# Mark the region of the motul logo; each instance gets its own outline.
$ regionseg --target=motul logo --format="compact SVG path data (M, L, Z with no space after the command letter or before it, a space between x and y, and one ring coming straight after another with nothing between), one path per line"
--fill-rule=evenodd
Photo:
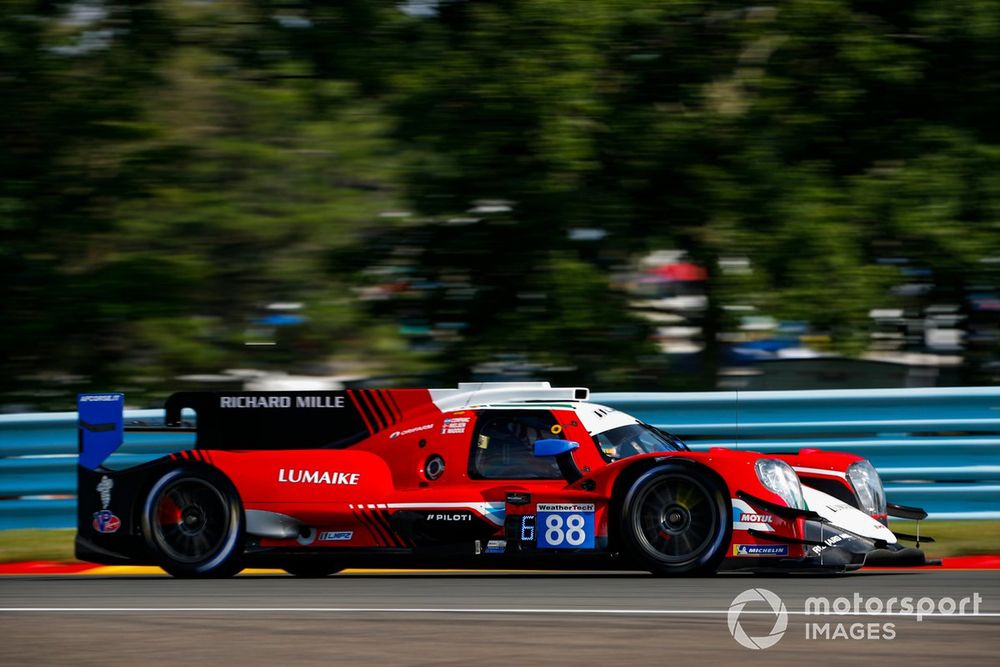
M278 483L293 483L339 485L359 485L360 473L350 473L296 469L287 469L279 468Z

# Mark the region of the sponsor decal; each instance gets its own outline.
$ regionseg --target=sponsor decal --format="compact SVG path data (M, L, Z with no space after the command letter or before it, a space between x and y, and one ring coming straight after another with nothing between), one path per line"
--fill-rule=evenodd
M468 513L431 513L426 516L426 520L431 521L462 522L472 522L472 515Z
M326 531L320 533L318 539L323 542L332 541L348 541L352 539L353 535L353 531Z
M591 503L571 504L547 504L539 503L537 506L537 512L595 512L595 504Z
M318 484L333 485L359 485L360 473L352 473L297 469L288 469L280 468L277 482L284 483Z
M424 510L435 513L445 511L448 507L452 511L471 510L497 526L502 526L505 514L505 504L501 502L471 502L429 503L388 503L387 508L394 509Z
M114 481L105 475L101 479L96 487L102 506L101 510L93 514L93 519L92 526L98 533L108 534L116 532L121 527L121 520L108 509L111 501L111 491L114 485Z
M79 402L111 402L119 400L120 394L88 394L79 396Z
M111 491L115 483L108 476L104 475L96 487L102 505L102 509L107 509L111 500Z
M503 554L506 550L506 540L492 540L492 539L487 542L485 550L485 554Z
M779 556L788 556L788 545L784 544L765 545L763 544L733 544L733 556L740 557Z
M529 504L532 496L528 493L520 492L508 492L506 495L506 503L508 504L517 506Z
M752 528L762 532L774 532L774 528L770 524L774 523L774 517L769 514L760 514L746 502L740 499L732 498L733 526L734 530L747 530Z
M219 408L234 408L238 409L251 408L291 408L293 404L293 397L289 396L221 396L219 404ZM344 408L344 396L296 396L294 402L295 408Z
M470 417L452 417L452 418L443 419L441 433L442 435L449 434L464 434L471 419Z
M538 503L537 508L537 539L536 543L539 548L566 549L595 549L595 503Z
M817 554L819 554L828 547L833 546L842 541L849 535L842 533L830 537L823 540L826 546L822 546L816 545L812 547L812 551Z
M94 513L92 525L95 530L100 533L107 534L114 533L121 527L121 520L109 510L104 509Z
M435 425L431 424L421 426L393 432L390 436L389 435L390 439L396 439L396 438L414 433L431 429Z

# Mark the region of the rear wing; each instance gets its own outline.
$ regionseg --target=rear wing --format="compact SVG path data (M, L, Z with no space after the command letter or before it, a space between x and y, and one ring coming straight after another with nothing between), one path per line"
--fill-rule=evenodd
M381 405L369 418L358 405L356 392L336 391L312 392L182 392L171 395L165 403L165 419L161 424L134 420L126 422L124 411L124 395L120 393L83 394L78 397L78 423L79 463L83 467L96 471L123 444L125 432L192 432L196 434L196 448L231 450L335 448L346 447L399 421L403 413ZM196 422L185 422L181 413L188 408L196 413Z
M103 394L81 394L78 398L78 435L79 465L92 470L98 469L108 457L124 443L124 393L105 393Z

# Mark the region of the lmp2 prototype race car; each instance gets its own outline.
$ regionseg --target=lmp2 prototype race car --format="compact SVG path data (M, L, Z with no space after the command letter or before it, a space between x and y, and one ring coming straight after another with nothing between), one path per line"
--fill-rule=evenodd
M321 577L351 567L416 567L598 569L643 569L658 575L710 574L720 570L849 572L866 564L925 565L922 550L900 546L899 539L914 539L888 530L888 514L918 520L927 517L923 510L888 505L878 474L867 460L854 455L809 449L787 454L765 454L725 448L692 451L676 437L614 409L588 402L587 388L556 388L540 383L462 383L455 389L356 390L309 392L184 392L168 397L163 425L124 424L124 395L115 393L79 396L78 530L75 553L79 559L107 564L154 564L179 577L228 577L249 566L279 567L296 576ZM195 432L195 447L120 470L112 456L130 431ZM183 410L194 410L196 426L181 419Z

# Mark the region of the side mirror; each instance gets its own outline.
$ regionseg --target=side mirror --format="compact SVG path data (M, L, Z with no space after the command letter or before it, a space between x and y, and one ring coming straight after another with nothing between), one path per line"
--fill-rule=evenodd
M554 457L561 473L568 483L572 484L583 476L573 459L572 452L579 448L579 443L571 441L558 439L542 439L535 441L533 453L537 457Z
M571 441L559 439L541 439L536 441L535 440L533 454L537 457L556 457L568 453L580 447L578 443Z

